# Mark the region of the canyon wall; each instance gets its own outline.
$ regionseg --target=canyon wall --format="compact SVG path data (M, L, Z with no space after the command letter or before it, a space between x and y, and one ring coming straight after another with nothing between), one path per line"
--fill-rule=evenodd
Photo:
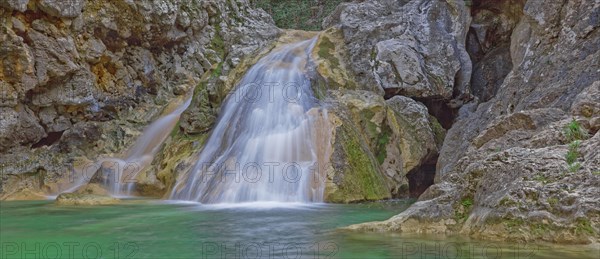
M354 62L354 71L366 71L388 95L401 94L424 102L430 108L429 112L436 115L436 108L428 99L437 88L437 95L446 99L452 94L448 107L458 107L453 118L439 154L434 185L428 188L408 210L386 221L353 225L350 229L412 233L461 234L482 238L505 240L540 240L564 243L597 243L600 239L600 203L597 196L600 191L600 158L598 154L600 119L600 31L600 2L580 0L566 1L515 1L472 1L470 8L472 21L456 24L438 18L433 22L417 18L410 19L418 22L402 28L403 33L394 39L396 52L386 51L379 55L386 43L367 44L363 41L347 41L350 47L357 46L356 53L366 46L376 46L372 59L400 60L399 64L381 62L369 63L364 54L355 56L363 62ZM355 40L357 28L348 20L360 24L353 9L373 16L361 18L375 21L381 16L388 15L393 8L367 8L384 0L351 4L339 13L337 18L345 36ZM446 29L462 28L467 37L456 43L439 40L429 43L448 50L440 53L430 49L416 49L409 43L420 37L431 37L432 24L442 23ZM437 69L447 64L460 64L462 53L449 50L463 43L472 61L470 73L456 73L453 81L449 76L440 78L448 87L433 87L431 76L447 70ZM398 15L428 16L423 7L445 3L450 4L464 1L412 1L400 8L412 7ZM405 86L408 75L416 75L419 88ZM404 78L394 84L386 83L388 78ZM370 34L366 43L377 38L376 31ZM386 72L386 67L396 68L398 74ZM395 29L388 26L383 34L387 36ZM458 53L454 60L446 53ZM435 54L434 59L428 58L429 53ZM422 48L428 43L416 45Z
M111 1L1 0L0 5L0 58L0 114L2 121L0 128L0 158L2 181L0 192L2 199L30 198L58 191L57 183L66 179L74 167L92 163L101 155L118 155L131 145L144 127L157 118L170 101L196 87L202 76L211 71L218 70L217 81L226 79L227 74L245 57L266 46L281 33L268 14L259 9L252 9L247 0L215 1L194 0L174 1ZM197 132L209 128L219 107L207 101L201 106L194 106L202 111L192 116L207 118L197 124L189 112L184 116L190 123L183 123L187 131Z

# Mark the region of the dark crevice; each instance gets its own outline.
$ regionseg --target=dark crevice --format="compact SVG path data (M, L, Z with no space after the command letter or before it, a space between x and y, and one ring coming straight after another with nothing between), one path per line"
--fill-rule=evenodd
M435 117L444 129L448 130L453 125L454 121L458 114L458 108L454 108L450 106L447 100L440 99L418 98L412 98L415 100L420 102L424 104L428 109L429 114Z
M57 142L62 136L64 131L60 131L58 132L49 132L47 137L43 138L38 142L32 145L31 148L38 148L44 146L50 146Z
M410 171L406 176L409 182L409 196L412 198L418 198L429 187L434 184L434 180L436 171L436 166L438 155L435 155L426 160L422 165Z
M522 17L525 0L488 1L484 0L474 0L471 9L472 22L467 35L466 45L466 49L471 59L473 65L473 69L471 79L471 91L473 95L477 97L479 102L485 102L491 100L496 94L506 77L512 69L512 62L510 50L512 32Z
M406 96L408 95L400 89L385 89L384 99L387 100L397 95L403 96L411 98L416 101L423 103L428 109L429 114L435 117L444 129L448 130L452 125L454 121L458 114L458 109L461 108L451 104L451 100L447 100L440 96L436 97L429 97L423 98ZM465 99L460 97L456 99ZM469 100L465 100L466 102L471 101Z

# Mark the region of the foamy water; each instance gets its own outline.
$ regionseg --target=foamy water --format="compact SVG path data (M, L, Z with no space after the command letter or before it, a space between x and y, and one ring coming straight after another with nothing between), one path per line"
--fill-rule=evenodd
M282 206L296 203L323 202L324 178L319 169L320 156L318 151L319 133L316 124L327 113L318 104L313 95L309 78L306 71L310 61L310 53L316 42L316 38L309 40L287 45L271 53L263 58L249 70L238 85L227 98L222 106L219 119L198 158L194 167L189 172L181 172L169 198L176 200L196 201L205 204L221 203L228 204L259 202L251 206Z

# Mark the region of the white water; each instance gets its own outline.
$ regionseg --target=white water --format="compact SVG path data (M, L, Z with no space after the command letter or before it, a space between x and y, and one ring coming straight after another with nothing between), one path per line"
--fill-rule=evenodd
M161 145L167 138L179 119L181 114L187 109L191 102L191 94L187 99L172 111L150 124L127 152L123 158L101 158L91 164L87 164L83 167L79 168L73 168L76 178L73 185L63 192L73 192L80 188L91 180L91 179L98 170L102 170L104 185L113 196L131 196L134 190L136 179L139 173L148 167L151 163L156 153L158 152Z
M263 58L249 70L238 85L226 99L221 109L221 114L194 167L189 172L181 172L171 194L171 199L192 201L206 203L289 202L322 202L324 189L323 176L319 174L318 139L316 126L319 114L326 114L325 110L315 112L317 103L313 95L306 71L310 61L310 54L316 42L315 38L310 40L287 45L271 53Z

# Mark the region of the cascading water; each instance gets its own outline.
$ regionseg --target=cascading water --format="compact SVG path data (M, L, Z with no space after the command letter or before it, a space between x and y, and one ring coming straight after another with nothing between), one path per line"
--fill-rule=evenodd
M161 145L166 139L178 121L181 115L191 103L191 96L174 110L166 115L153 122L147 127L131 149L129 149L125 159L120 160L116 160L121 166L119 167L121 174L116 177L106 177L108 180L107 185L112 187L111 192L115 195L131 195L135 184L137 175L144 169L150 165L155 155L158 151Z
M286 202L323 202L324 181L319 169L319 141L324 141L320 136L317 125L321 123L327 112L316 107L317 101L313 95L307 71L310 65L310 54L318 38L309 40L284 46L259 60L246 74L238 85L226 99L221 109L221 113L217 123L199 156L198 160L192 169L179 176L171 194L171 199L195 201L203 203L234 203L263 201Z
M71 187L63 192L72 192L84 185L93 178L96 171L100 170L101 174L99 178L103 179L103 184L112 195L117 196L128 196L132 195L137 175L151 164L155 154L157 153L161 145L166 139L178 121L180 116L187 108L191 102L191 94L186 100L182 102L176 107L160 118L149 125L135 142L134 146L129 149L124 158L101 158L92 164L88 164L82 168L74 168L74 172L78 179Z

